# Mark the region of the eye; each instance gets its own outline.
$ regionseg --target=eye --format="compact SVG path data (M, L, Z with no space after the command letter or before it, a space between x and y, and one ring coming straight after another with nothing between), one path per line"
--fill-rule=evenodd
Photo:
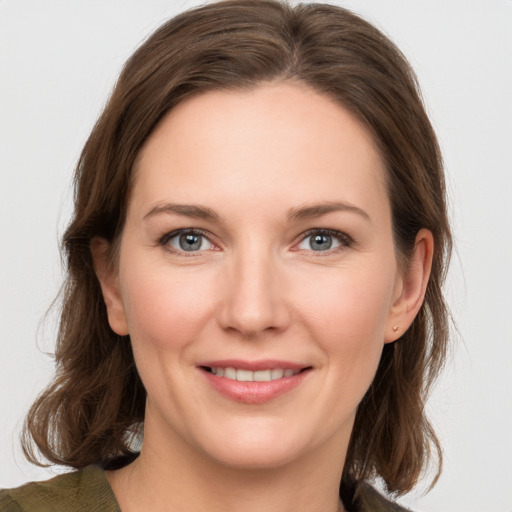
M319 229L308 232L297 246L298 250L311 250L317 252L321 252L333 250L343 247L347 247L351 245L352 241L350 237L342 232L332 230Z
M188 229L182 230L175 231L166 235L160 240L160 244L169 248L175 252L186 252L190 253L214 249L215 246L201 231L193 229Z

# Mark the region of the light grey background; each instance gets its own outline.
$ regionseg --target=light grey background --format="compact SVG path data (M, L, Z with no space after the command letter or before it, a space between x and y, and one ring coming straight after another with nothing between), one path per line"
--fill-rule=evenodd
M428 405L445 449L445 470L436 488L424 498L417 492L401 500L421 512L512 512L512 195L512 0L357 0L336 2L364 15L391 36L412 62L420 79L426 103L444 151L456 247L447 292L458 330L453 358ZM62 280L57 242L70 216L70 177L81 148L124 62L139 43L167 18L200 2L161 0L0 0L0 487L15 486L32 479L46 478L56 471L33 468L25 462L19 448L18 431L30 403L52 375L52 360L41 351L52 351L56 317L50 314L45 324L40 323Z

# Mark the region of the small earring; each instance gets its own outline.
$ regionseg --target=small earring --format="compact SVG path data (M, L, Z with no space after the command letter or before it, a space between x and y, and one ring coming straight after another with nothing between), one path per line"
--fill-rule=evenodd
M399 330L399 326L395 326L397 325L393 326L393 332L395 333Z

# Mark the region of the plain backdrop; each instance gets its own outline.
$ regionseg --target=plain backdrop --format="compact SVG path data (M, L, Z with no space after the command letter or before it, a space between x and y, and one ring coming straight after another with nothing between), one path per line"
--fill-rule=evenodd
M446 290L457 328L452 358L428 405L445 450L445 470L436 488L424 497L420 490L401 500L419 512L512 512L512 48L512 0L356 0L336 2L358 12L381 28L394 40L410 60L419 77L427 107L444 152L456 248ZM71 174L82 146L107 98L122 65L139 43L167 18L201 2L160 0L0 0L0 487L8 487L55 474L56 469L36 469L23 460L18 441L19 430L30 403L51 377L53 365L49 355L54 344L55 314L42 318L63 280L57 243L69 218L71 203Z

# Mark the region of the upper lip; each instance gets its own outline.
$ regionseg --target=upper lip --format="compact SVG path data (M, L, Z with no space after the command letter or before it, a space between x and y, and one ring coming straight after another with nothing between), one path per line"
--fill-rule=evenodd
M264 360L252 361L232 359L225 359L221 360L215 360L202 362L197 365L200 367L206 367L211 368L215 367L226 368L230 367L243 370L254 371L272 369L285 369L300 370L311 367L311 365L287 361L281 360Z

